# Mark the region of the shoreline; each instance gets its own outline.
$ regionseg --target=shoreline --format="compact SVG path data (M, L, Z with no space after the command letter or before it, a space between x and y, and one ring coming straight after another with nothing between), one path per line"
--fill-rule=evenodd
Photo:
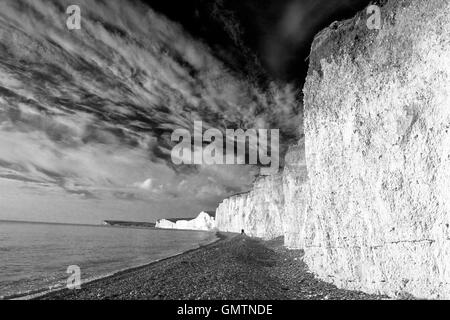
M29 298L35 300L349 300L370 300L389 299L386 297L339 289L333 285L322 281L309 272L302 259L302 250L289 250L284 247L282 238L266 241L237 234L217 233L217 240L212 242L173 256L149 263L145 265L126 269L113 274L84 284L80 290L64 289Z
M200 250L203 248L207 247L224 240L231 236L223 233L215 232L215 238L205 243L199 243L194 248L173 254L166 257L154 260L143 264L125 268L97 276L92 277L81 282L81 287L88 285L94 284L99 281L106 280L106 279L124 274L135 272L172 258L186 254L193 251ZM53 289L37 289L31 292L19 293L3 297L0 300L37 300L46 296L56 294L62 291L68 290L64 284L57 284L58 287ZM105 227L117 228L121 228L123 227L107 226ZM192 231L190 230L173 230L176 231ZM150 229L148 228L138 228L141 229Z

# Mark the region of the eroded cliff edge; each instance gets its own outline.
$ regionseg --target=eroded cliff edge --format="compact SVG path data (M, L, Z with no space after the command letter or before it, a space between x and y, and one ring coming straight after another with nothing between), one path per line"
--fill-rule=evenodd
M218 226L233 231L244 229L251 235L267 238L284 235L287 247L305 249L304 258L310 269L321 278L344 288L395 296L410 295L421 298L450 298L450 0L415 1L411 0L391 0L381 8L381 30L368 30L366 11L350 20L334 24L317 35L312 47L309 71L304 90L304 130L305 138L304 157L301 144L288 152L285 170L280 175L259 180L251 193L226 200L217 211Z

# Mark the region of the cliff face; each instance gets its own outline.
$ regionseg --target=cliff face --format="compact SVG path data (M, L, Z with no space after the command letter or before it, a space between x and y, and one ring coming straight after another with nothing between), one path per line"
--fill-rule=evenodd
M313 45L309 75L304 89L306 152L310 193L305 214L307 223L304 235L305 260L311 269L322 278L346 288L397 295L410 295L429 298L450 298L450 41L450 2L446 0L413 1L399 0L390 2L382 8L382 30L367 30L365 12L333 29L326 29Z
M290 147L285 157L285 168L280 174L262 177L255 182L252 191L225 199L219 206L216 212L217 226L219 230L231 232L240 232L244 230L248 235L265 239L273 239L285 235L285 243L289 248L301 248L301 238L302 213L306 200L305 196L306 166L304 155L304 143L300 141L298 145Z
M353 19L332 25L317 36L312 46L310 68L304 90L305 101L305 143L292 148L286 156L286 166L282 174L258 180L252 192L225 200L216 212L219 230L239 232L244 228L248 234L266 239L284 235L287 247L305 249L304 260L312 271L321 278L340 287L396 296L413 296L421 298L450 298L450 0L415 1L411 0L391 0L381 8L381 30L370 30L367 26L368 15L363 11Z
M278 173L277 175L262 177L256 181L251 192L234 196L223 201L219 206L216 212L217 228L223 231L240 233L242 229L248 235L265 239L272 239L283 235L284 195L283 197L282 176Z
M285 166L282 177L282 184L284 200L283 217L283 226L285 241L285 245L289 248L303 248L303 235L305 226L304 213L306 208L306 204L308 192L307 175L307 171L304 153L304 141L302 140L298 145L290 148L285 158Z
M216 225L214 217L211 217L207 212L201 212L197 218L190 220L180 220L173 222L169 220L163 219L159 220L156 224L156 228L165 229L193 230L206 231L211 231L216 229Z

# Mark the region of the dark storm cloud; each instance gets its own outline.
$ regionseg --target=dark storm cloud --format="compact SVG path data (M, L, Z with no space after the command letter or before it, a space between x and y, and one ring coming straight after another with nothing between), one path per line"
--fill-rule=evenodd
M227 192L240 190L250 184L255 173L252 168L232 167L197 167L193 175L189 170L176 172L169 161L171 148L170 135L174 129L183 128L192 129L193 121L203 119L206 127L229 128L280 128L284 137L296 137L298 120L296 116L298 111L297 90L291 87L272 84L264 91L243 76L231 72L212 53L209 47L188 35L182 28L135 1L76 1L82 10L82 30L67 31L65 10L73 1L41 0L5 0L0 3L0 160L13 166L0 166L0 174L6 177L21 176L28 180L54 184L73 194L81 194L94 199L96 190L109 190L120 198L130 199L129 193L146 191L161 198L165 195L188 196L203 199L223 197Z
M272 77L284 80L296 81L301 88L305 76L307 65L304 60L309 54L310 46L315 34L335 21L349 18L369 4L371 0L218 0L188 0L181 2L177 0L147 0L148 3L181 23L198 37L202 37L217 50L213 52L235 70L245 70L246 74L263 82ZM385 0L379 0L371 2L385 2ZM174 6L181 9L173 10Z
M262 48L262 56L264 60L273 74L281 78L287 79L295 77L303 78L305 74L307 65L304 62L309 55L310 45L314 36L322 29L336 20L340 20L351 17L354 13L362 9L370 3L370 0L286 0L279 2L279 10L280 14L273 26L264 38Z

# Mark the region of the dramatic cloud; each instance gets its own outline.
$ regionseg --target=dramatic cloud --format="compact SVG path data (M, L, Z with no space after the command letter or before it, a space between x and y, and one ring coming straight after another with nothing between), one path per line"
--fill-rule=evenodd
M276 2L278 7L275 11L280 13L271 28L267 28L267 32L263 40L261 56L270 71L274 74L281 78L300 78L302 83L307 66L305 61L309 54L311 42L314 36L322 29L334 21L352 17L356 11L361 10L371 2L370 0L281 0Z
M0 4L0 179L19 181L33 188L21 190L26 194L45 196L47 190L65 190L57 197L76 197L85 201L112 201L143 203L150 205L173 199L183 200L191 206L186 211L198 210L198 203L211 206L225 196L248 188L257 172L255 168L238 166L188 167L174 167L170 160L171 134L177 128L192 129L195 120L203 120L205 127L228 128L281 128L283 142L295 138L298 130L298 92L291 87L273 84L264 91L243 76L230 72L214 55L207 46L191 37L179 26L136 1L108 1L78 0L82 15L81 30L67 30L65 9L74 1L54 0L2 0Z

